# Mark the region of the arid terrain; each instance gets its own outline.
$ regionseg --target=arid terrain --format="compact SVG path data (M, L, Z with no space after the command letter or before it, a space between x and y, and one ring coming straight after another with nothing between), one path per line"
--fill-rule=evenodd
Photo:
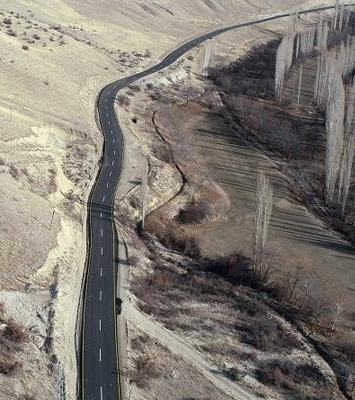
M0 6L0 61L2 76L0 83L0 180L1 184L0 289L0 399L48 399L57 397L60 371L64 372L67 399L75 399L77 380L76 350L78 314L87 244L86 203L99 166L103 139L95 121L95 100L100 90L108 83L151 65L189 38L221 26L255 19L292 9L312 7L328 3L321 1L270 0L266 1L201 0L176 2L167 0L90 2L79 0L36 1L6 0ZM197 242L204 256L224 256L236 250L250 256L252 218L251 211L257 164L271 173L275 188L275 212L271 220L270 245L287 254L308 256L325 281L331 281L335 294L347 286L351 303L353 254L345 241L325 227L318 219L292 198L282 173L264 153L234 135L229 125L203 103L218 109L220 99L217 93L210 93L211 84L206 81L207 67L231 62L245 54L253 45L277 38L286 30L287 20L227 33L193 50L170 68L142 81L125 91L118 100L117 111L126 139L123 177L117 196L117 223L129 246L131 269L130 282L137 290L130 292L126 312L129 336L127 378L131 399L162 398L181 399L232 399L234 391L242 396L244 386L257 395L282 396L256 381L254 367L271 360L274 348L264 357L262 350L245 358L238 372L243 378L231 380L223 374L233 370L235 362L245 351L246 344L235 346L235 357L228 356L220 349L207 349L218 335L225 335L233 348L236 335L225 327L224 320L230 318L237 324L251 323L266 310L257 308L240 317L229 297L231 287L222 285L224 294L198 299L198 290L183 303L185 282L175 289L176 299L162 290L160 300L166 309L165 314L144 307L139 288L156 267L186 267L187 258L153 239L150 247L138 237L134 228L141 218L142 189L139 184L148 171L146 201L148 232L159 234L159 219L164 225L188 203L190 196L214 198L209 222L186 226L186 234ZM312 359L319 369L310 371L338 398L342 398L331 368L294 332L295 339L284 345L297 355ZM172 270L156 286L176 283L184 270ZM290 329L274 310L267 308L283 333ZM255 294L240 292L240 303L253 301ZM195 245L192 239L187 246L191 256ZM303 16L306 25L312 20ZM334 262L339 273L334 274ZM307 387L313 393L312 382Z

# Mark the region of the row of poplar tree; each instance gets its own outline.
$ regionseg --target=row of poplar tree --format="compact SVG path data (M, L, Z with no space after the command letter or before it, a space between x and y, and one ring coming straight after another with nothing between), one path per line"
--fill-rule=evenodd
M351 6L346 6L337 0L333 18L328 20L321 16L319 22L312 28L298 33L299 16L296 12L290 18L288 34L284 36L277 50L275 78L275 92L277 99L281 101L285 79L292 67L296 65L300 68L297 107L299 102L302 84L303 70L303 62L311 56L317 58L317 71L314 86L314 104L326 117L326 128L327 136L325 169L326 173L325 192L326 202L329 206L336 205L340 206L343 216L350 186L352 168L355 152L355 82L353 78L355 67L355 38L349 24L350 19L354 17L354 12ZM339 37L338 41L331 40Z

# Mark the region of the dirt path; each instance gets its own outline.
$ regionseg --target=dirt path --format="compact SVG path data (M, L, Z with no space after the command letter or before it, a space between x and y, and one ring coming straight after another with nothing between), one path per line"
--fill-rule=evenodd
M141 331L157 339L163 346L168 348L172 353L182 358L194 367L208 380L232 399L239 400L255 400L260 398L250 394L221 374L217 366L212 363L205 358L195 349L181 338L165 328L160 324L140 311L130 302L127 302L125 311L128 321L137 327Z

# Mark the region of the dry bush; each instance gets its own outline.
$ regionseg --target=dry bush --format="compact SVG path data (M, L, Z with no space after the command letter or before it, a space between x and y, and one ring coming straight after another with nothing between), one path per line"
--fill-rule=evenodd
M266 98L274 98L274 80L276 57L276 52L279 44L279 40L273 40L268 43L257 46L250 50L245 57L227 66L210 69L209 76L212 81L221 89L226 93L235 93Z
M29 50L29 46L27 45L22 45L22 49L25 50Z
M20 172L19 171L15 166L11 165L9 167L9 172L12 177L17 180L20 176Z
M151 356L147 355L143 355L138 357L135 361L135 368L131 375L131 379L137 386L141 388L145 388L149 386L149 382L153 379L158 378L161 374L159 370Z
M355 363L355 335L352 333L347 332L336 336L333 342L336 346L341 352L345 360L349 363Z
M140 86L135 84L132 84L128 86L130 90L131 89L133 92L139 92L141 91L141 87Z
M20 362L19 361L13 353L9 351L3 351L0 355L0 374L8 375L12 375L17 371L20 366Z
M301 347L296 338L291 334L285 331L283 327L277 322L264 317L255 321L245 328L241 334L241 341L251 345L262 351L267 351L271 352L275 351L279 352Z
M36 40L40 40L41 38L36 32L33 36L34 39Z
M171 154L168 147L164 144L159 144L155 143L153 146L152 151L155 157L161 161L165 162L166 163L170 163L171 161Z
M50 168L48 171L50 175L48 186L48 192L50 193L54 193L57 189L57 172L54 168Z
M17 37L17 34L14 30L10 29L7 31L7 35L14 37Z
M292 392L292 399L297 400L304 400L305 398L317 400L316 399L322 400L321 399L320 397L315 397L319 389L325 387L326 383L325 378L322 373L316 365L306 364L307 363L298 364L288 361L275 360L269 361L263 361L257 371L257 375L260 381L266 385L273 386ZM311 397L305 396L305 385L315 389Z
M24 343L27 339L27 334L25 328L19 324L12 318L10 318L7 322L5 328L0 332L0 336L1 336L10 341L17 344Z
M117 96L117 101L120 106L124 106L126 107L130 105L130 100L128 96L122 94L122 95Z
M145 333L141 333L133 338L134 339L131 339L131 348L143 354L146 349L146 347L151 341L150 337L146 334Z
M257 289L265 289L258 276L257 277L252 268L251 260L242 254L234 253L224 257L220 257L220 258L204 260L202 264L205 271L213 273L222 277L233 284L246 286Z
M209 218L213 216L213 208L211 202L205 199L202 199L197 202L192 201L186 205L184 209L180 209L180 210L176 218L180 223L185 224L198 224Z
M131 255L133 256L129 256L128 261L131 266L135 267L139 266L141 260L140 257L139 257L135 255Z

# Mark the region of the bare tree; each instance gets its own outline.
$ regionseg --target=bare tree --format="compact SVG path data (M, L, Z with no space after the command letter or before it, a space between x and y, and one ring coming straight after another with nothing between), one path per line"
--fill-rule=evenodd
M337 297L337 299L333 305L331 309L331 315L332 323L331 330L334 331L337 324L339 323L344 312L345 301L344 296L340 297Z
M265 247L270 219L272 211L273 201L273 191L269 179L265 175L263 171L259 171L258 176L255 200L254 230L253 233L253 266L255 270L263 268L264 254Z
M317 284L319 285L315 286L310 294L307 304L306 312L312 321L311 330L313 332L316 326L320 323L322 319L329 316L329 302L327 297L324 291L324 286Z
M332 204L336 184L339 173L339 167L343 151L344 137L344 124L345 102L345 95L343 83L341 77L334 69L329 80L329 90L326 125L327 131L326 160L326 201L328 205Z
M292 267L286 271L283 277L283 283L286 294L286 300L287 302L291 302L294 298L296 291L296 289L300 287L303 281L304 272L304 268L302 264L298 263L295 267L296 268Z
M298 85L297 102L297 108L299 108L300 99L301 93L302 84L303 72L303 63L301 63L299 71L299 81Z
M335 10L333 24L333 29L337 29L338 23L339 6L339 0L336 0L335 6Z
M289 31L287 35L283 37L279 46L277 50L276 58L275 81L275 92L277 100L281 100L285 76L287 72L292 66L293 58L294 43L298 17L298 13L290 14L289 27ZM298 50L297 53L298 56Z
M315 284L315 280L309 277L305 277L302 281L301 285L303 293L303 296L299 306L300 310L302 311L307 303L310 295L311 294Z
M342 31L343 30L344 22L344 8L345 6L343 0L340 7L339 22L339 31Z

